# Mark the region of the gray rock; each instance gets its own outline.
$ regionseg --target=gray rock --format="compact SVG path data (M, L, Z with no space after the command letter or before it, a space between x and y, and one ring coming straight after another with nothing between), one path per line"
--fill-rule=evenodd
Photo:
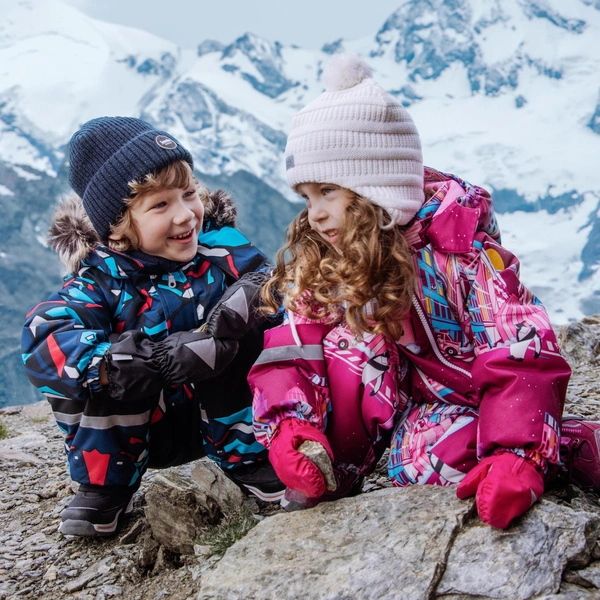
M5 448L11 448L21 450L30 450L42 447L48 442L47 437L35 431L24 431L21 435L1 441L0 443L0 447Z
M600 529L600 520L596 514L575 511L570 508L542 500L506 530L493 529L477 519L474 524L459 533L450 552L446 569L437 589L440 598L470 597L527 600L542 594L557 593L560 586L562 573L568 564L587 564Z
M215 500L225 513L229 500L235 504L239 504L244 501L244 496L239 487L224 475L222 470L213 462L209 460L201 460L192 464L191 478L202 492Z
M566 583L561 586L559 593L550 595L539 596L534 600L599 600L600 597L597 590L589 590L583 589L577 586Z
M0 447L0 461L16 463L31 464L43 464L42 461L33 455L22 451L21 450L8 447Z
M146 493L146 513L154 539L172 551L181 554L193 554L196 541L203 529L209 524L216 523L222 515L226 513L228 506L241 504L244 500L244 496L238 487L226 477L214 463L206 461L197 462L164 470L153 477L153 481Z
M584 320L568 324L560 328L558 338L559 343L562 351L571 366L580 366L586 363L594 363L600 351L600 321L597 317L588 317Z
M296 599L396 599L401 597L405 600L430 597L444 568L445 559L453 538L473 508L473 501L458 501L452 488L415 488L382 490L356 497L319 505L314 509L279 515L264 520L227 551L219 563L201 577L199 600L220 599L250 599L273 600Z
M22 407L23 415L30 418L37 419L42 419L52 414L52 410L50 405L47 400L43 400L32 404L26 405Z
M575 571L570 571L566 573L564 579L570 583L574 583L583 587L600 589L600 563L594 563L588 567Z
M40 464L43 462L32 453L26 450L36 449L44 446L47 442L47 438L35 431L27 431L15 437L0 441L0 461L8 461L16 463L33 464Z
M114 559L112 556L108 556L95 563L85 570L78 578L64 586L64 591L67 593L72 593L81 590L89 583L100 575L105 574L113 568Z

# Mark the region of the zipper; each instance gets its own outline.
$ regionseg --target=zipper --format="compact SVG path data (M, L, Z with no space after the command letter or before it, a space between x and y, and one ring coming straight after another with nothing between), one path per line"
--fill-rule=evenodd
M169 273L168 276L168 286L171 288L175 288L177 284L176 283L174 276L172 273Z
M471 379L472 379L472 374L467 370L455 365L446 359L442 354L437 344L434 336L430 328L423 310L418 300L414 294L412 300L413 305L425 330L428 339L436 356L441 363L448 367L461 373Z

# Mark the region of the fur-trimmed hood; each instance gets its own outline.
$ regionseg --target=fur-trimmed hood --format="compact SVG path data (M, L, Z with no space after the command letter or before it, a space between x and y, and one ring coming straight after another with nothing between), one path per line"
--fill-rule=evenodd
M102 245L101 241L84 209L81 198L74 193L63 198L59 204L48 232L47 245L58 254L67 271L72 274L80 269L83 261L95 247ZM225 226L235 226L237 211L232 198L222 190L217 190L210 194L209 200L205 207L204 228L209 221L216 229Z

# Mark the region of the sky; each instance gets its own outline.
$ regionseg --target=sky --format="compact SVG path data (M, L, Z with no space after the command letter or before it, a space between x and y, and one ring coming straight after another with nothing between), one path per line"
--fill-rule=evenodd
M107 21L136 27L150 32L174 42L183 48L193 48L206 39L213 39L228 44L247 31L272 41L279 41L285 45L295 44L306 49L318 49L324 44L341 38L352 40L374 35L393 12L402 4L404 0L379 0L368 2L364 0L212 0L208 2L199 0L132 0L64 0L92 17Z

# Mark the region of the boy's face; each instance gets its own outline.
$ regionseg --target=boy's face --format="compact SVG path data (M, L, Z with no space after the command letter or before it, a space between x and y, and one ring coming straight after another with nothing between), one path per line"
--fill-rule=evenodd
M139 197L131 209L131 215L137 227L139 235L139 249L147 254L161 257L178 262L183 262L191 260L197 252L198 236L202 226L204 214L204 206L199 196L196 186L192 184L185 188L166 189L145 194Z
M305 199L308 212L308 219L310 227L314 230L325 240L334 245L337 243L345 211L352 198L350 191L333 184L323 183L303 183L296 187L297 193Z

